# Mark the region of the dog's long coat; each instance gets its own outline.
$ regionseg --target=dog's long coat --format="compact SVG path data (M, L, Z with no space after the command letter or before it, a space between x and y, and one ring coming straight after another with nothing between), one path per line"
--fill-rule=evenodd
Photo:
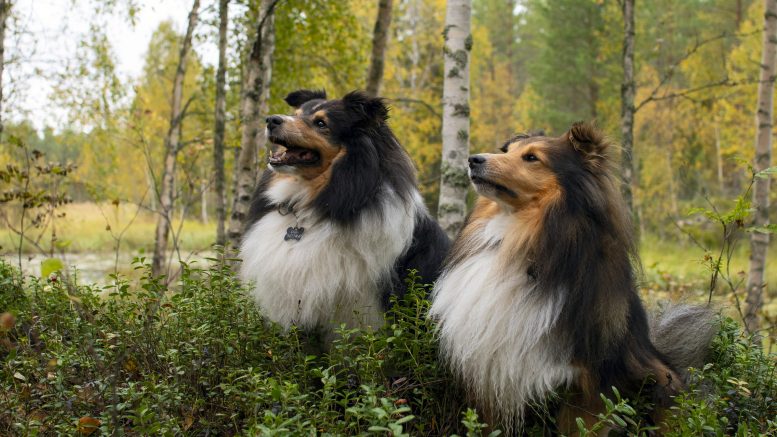
M304 90L290 94L285 100L297 110L293 116L268 116L268 137L277 148L255 192L249 220L250 226L242 244L242 278L253 283L252 293L267 317L287 328L294 324L306 329L325 328L344 323L352 327L380 326L390 293L404 293L404 279L410 269L416 269L426 282L435 280L449 244L443 232L430 217L417 189L412 163L386 124L387 110L382 101L357 92L346 95L342 100L326 100L324 93Z
M648 318L637 293L633 264L637 258L630 222L608 155L608 142L590 125L578 124L560 138L519 136L506 143L503 154L479 154L470 157L470 177L481 196L458 237L433 292L432 317L437 320L443 356L485 410L509 430L519 425L529 404L549 399L557 392L565 398L558 416L561 431L576 430L575 417L581 416L591 425L603 407L598 394L610 394L613 385L626 394L635 394L650 377L649 389L658 407L666 407L682 385L683 366L700 365L715 329L708 309L696 307L675 307L656 322L656 333L673 340L671 346L659 351L651 340Z

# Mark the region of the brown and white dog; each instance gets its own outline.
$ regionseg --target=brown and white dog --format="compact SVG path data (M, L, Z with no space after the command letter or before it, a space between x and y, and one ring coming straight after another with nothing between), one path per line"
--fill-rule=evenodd
M383 324L383 314L391 294L403 294L406 286L404 281L409 269L415 269L425 281L434 282L449 246L449 240L428 213L417 188L413 163L387 125L388 110L383 101L360 92L352 92L338 100L327 100L324 91L299 90L290 94L285 99L295 110L294 115L272 115L267 118L267 133L273 152L253 198L248 227L241 249L243 280L253 283L251 291L266 317L287 328L294 324L308 331L322 329L325 335L331 334L332 327L344 322L350 327L377 327Z
M659 411L684 384L683 375L688 366L701 364L716 328L711 313L705 308L679 305L663 313L652 329L636 289L634 263L638 262L631 221L621 195L609 155L610 144L597 129L587 124L576 124L561 137L519 135L503 145L503 154L479 154L469 157L469 175L480 197L454 245L434 290L430 316L438 321L442 354L490 418L509 430L520 429L526 407L560 393L563 406L557 415L560 432L576 430L576 416L592 424L603 407L599 393L611 396L613 386L628 395L636 393L648 379Z

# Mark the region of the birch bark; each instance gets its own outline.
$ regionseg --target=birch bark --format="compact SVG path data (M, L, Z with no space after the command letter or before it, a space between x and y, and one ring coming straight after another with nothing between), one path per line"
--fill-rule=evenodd
M172 210L175 193L175 177L177 156L180 148L180 128L183 117L182 101L183 83L186 71L188 54L191 50L191 44L193 32L198 20L199 0L194 0L189 16L187 28L180 50L179 60L174 79L172 94L170 127L164 141L165 150L166 152L162 177L162 183L159 202L160 206L155 235L155 241L152 265L152 275L157 276L163 274L165 269L168 241L172 218Z
M775 82L777 50L777 0L765 0L764 24L761 69L757 100L755 154L754 167L755 171L761 171L770 167L773 130L773 101ZM769 238L768 233L752 232L750 238L751 251L746 301L745 322L748 332L755 333L759 328L759 311L763 303L763 296L766 286L764 276ZM769 225L769 203L770 177L755 180L753 191L753 205L755 209L753 225L760 227Z
M469 182L467 171L467 163L469 152L469 119L470 115L469 96L469 59L473 41L471 31L471 2L467 0L449 0L447 4L444 37L444 73L442 136L442 150L440 192L438 208L438 222L449 237L454 238L463 224L466 212L466 198Z

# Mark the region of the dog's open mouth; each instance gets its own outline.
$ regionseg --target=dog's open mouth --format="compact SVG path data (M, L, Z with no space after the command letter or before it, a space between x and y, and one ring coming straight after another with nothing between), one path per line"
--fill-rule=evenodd
M477 186L489 189L489 188L494 190L508 195L514 197L518 196L514 191L506 187L493 182L486 179L480 176L475 175L471 175L470 178L473 183Z
M320 160L320 156L318 152L314 150L291 145L279 140L271 139L273 144L271 156L269 158L269 164L273 166L286 166L309 165L314 165Z

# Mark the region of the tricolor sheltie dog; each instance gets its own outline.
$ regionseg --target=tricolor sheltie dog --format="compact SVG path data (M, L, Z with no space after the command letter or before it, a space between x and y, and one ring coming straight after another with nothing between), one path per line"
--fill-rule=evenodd
M272 148L267 170L263 174L253 197L247 231L241 247L241 277L253 285L252 293L266 317L287 328L294 324L307 331L320 330L330 335L333 327L345 322L349 327L380 327L383 322L383 313L392 293L401 294L405 291L404 277L414 268L425 281L435 281L449 245L448 239L428 213L416 185L415 172L412 162L387 125L388 110L383 101L355 91L338 100L327 100L324 91L299 90L290 94L284 100L295 109L294 115L274 115L267 117L267 135Z
M437 320L443 356L488 417L510 431L519 430L527 407L558 396L557 432L576 431L575 417L582 417L589 426L597 421L595 414L605 411L599 393L611 396L613 386L626 396L649 392L656 407L652 419L660 422L660 412L684 385L687 367L702 364L715 329L714 317L705 307L677 306L650 322L638 295L635 280L636 251L631 222L612 169L607 140L590 124L576 124L562 137L517 136L502 147L504 154L479 154L469 157L469 175L480 198L455 242L434 290L430 316Z

